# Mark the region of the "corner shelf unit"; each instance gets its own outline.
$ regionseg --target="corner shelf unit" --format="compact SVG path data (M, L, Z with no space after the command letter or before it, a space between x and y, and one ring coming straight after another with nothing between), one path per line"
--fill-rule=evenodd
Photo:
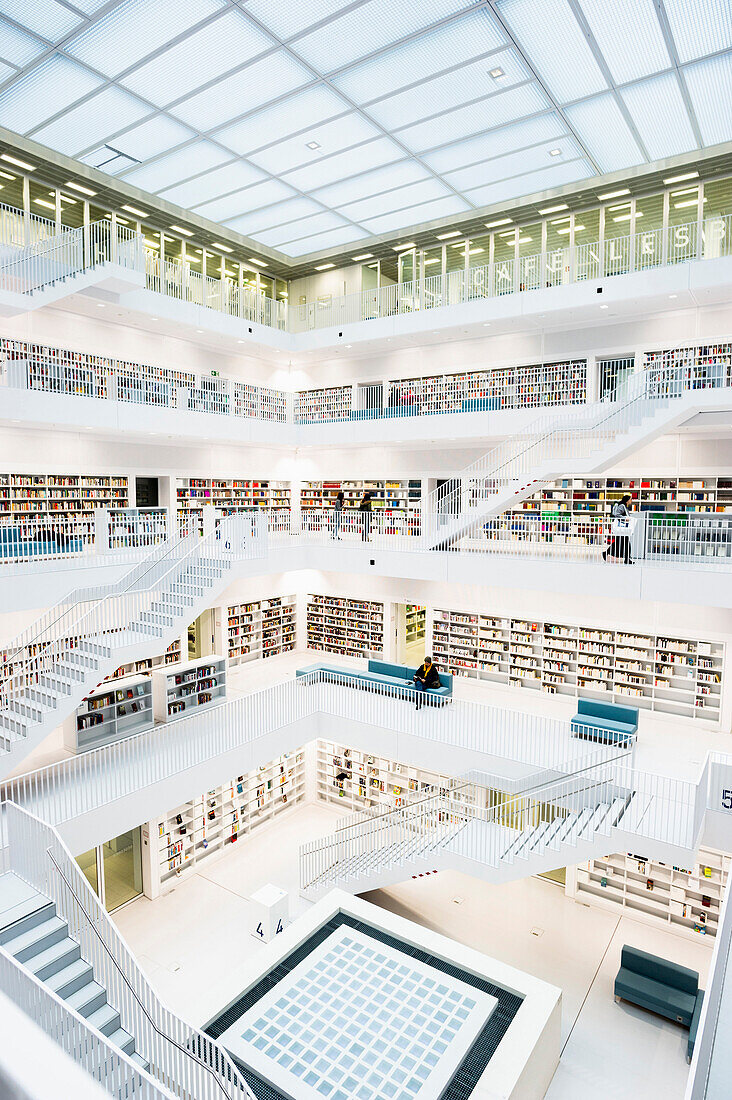
M293 651L296 646L296 596L272 597L258 601L229 606L227 612L228 664L236 665Z
M126 738L150 728L154 724L151 676L138 676L100 685L90 693L72 717L64 723L64 739L67 747L75 752L84 752Z
M383 651L384 604L379 602L359 600L343 597L316 595L307 596L307 648L355 657L381 656Z
M717 931L723 892L730 869L730 855L710 849L700 848L694 866L687 868L677 867L630 853L609 855L577 865L575 895L577 901L609 908L620 907L636 918L665 921L673 932L695 936L704 935L713 938Z
M0 473L0 517L38 517L63 515L85 521L89 534L93 533L93 522L94 510L98 508L111 508L120 509L129 507L128 478L114 475L14 473Z
M290 488L288 483L268 480L205 478L180 478L177 484L177 508L179 523L183 522L187 516L197 515L200 525L202 508L211 504L226 515L262 509L290 509Z
M216 655L210 655L197 660L172 666L165 671L153 673L154 710L155 719L160 722L167 722L179 717L186 717L205 708L224 701L226 694L226 658Z
M228 782L176 807L148 827L154 857L153 878L157 874L157 881L151 884L153 896L172 887L179 878L186 875L196 866L222 852L242 837L291 808L305 798L305 767L303 750L278 757L259 768L233 778Z
M409 410L424 415L464 411L464 402L484 401L484 411L511 408L519 409L581 404L587 401L587 360L578 359L540 364L491 368L478 371L394 380L389 382L389 404L392 408Z
M341 490L344 492L344 507L357 509L365 490L371 491L373 495L372 504L373 511L398 512L405 513L421 501L421 479L356 479L352 480L313 481L305 483L301 490L301 508L306 509L329 508L333 506L336 493Z
M477 679L575 697L603 698L680 718L693 718L716 726L720 722L725 650L724 643L658 635L640 635L633 631L505 618L483 613L436 609L433 618L432 657L440 670Z

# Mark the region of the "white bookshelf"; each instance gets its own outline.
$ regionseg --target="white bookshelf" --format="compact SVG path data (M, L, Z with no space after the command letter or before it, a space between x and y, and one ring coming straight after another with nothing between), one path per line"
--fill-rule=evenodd
M75 752L83 752L132 736L149 728L154 724L153 709L152 678L148 675L128 678L102 684L89 694L71 718L64 722L64 740L67 748Z
M352 406L353 387L349 385L316 389L298 392L295 396L295 418L297 423L318 423L349 420Z
M308 481L301 488L301 508L306 509L332 508L337 491L344 491L344 507L357 509L365 491L372 492L372 510L383 510L387 514L391 512L406 513L421 500L421 479L354 479L347 480Z
M230 665L238 665L254 660L267 658L294 650L296 646L296 596L276 597L229 606L226 610L227 654Z
M180 663L182 655L181 650L181 638L176 638L166 649L164 653L124 664L112 673L104 682L135 674L149 672L171 665Z
M691 718L718 726L721 716L725 647L723 642L650 634L585 625L513 619L489 614L435 608L432 629L432 656L439 670L495 683L582 698L606 699L681 718Z
M393 380L389 382L389 404L392 409L417 412L424 415L463 411L465 402L481 402L477 409L485 411L512 408L531 408L584 403L587 399L587 360L578 359L526 365L491 368L477 371Z
M277 510L290 508L290 483L268 480L211 478L180 478L177 482L176 493L179 524L190 518L198 517L199 526L202 522L201 515L204 507L212 505L226 515L255 511L261 509Z
M0 472L0 517L35 518L65 516L86 521L89 526L88 533L93 533L94 510L98 508L109 508L120 509L129 507L129 490L127 477L101 474L57 474Z
M278 757L259 768L234 777L228 782L174 808L157 820L149 823L148 830L153 856L151 896L164 892L202 863L225 851L228 847L302 801L305 796L305 765L303 749Z
M342 597L311 594L307 596L307 649L358 657L381 656L383 652L384 604L376 601L366 601Z
M226 659L218 655L208 655L197 660L170 666L164 670L153 672L154 715L157 722L166 722L189 715L224 701L226 694Z
M616 854L595 858L577 866L573 892L577 901L610 909L620 908L633 917L666 923L671 931L685 935L714 937L717 930L723 892L729 872L730 855L712 849L700 848L693 866L684 868L649 859L633 853Z
M406 644L410 644L424 640L426 633L426 610L425 606L407 604L405 617L406 621Z

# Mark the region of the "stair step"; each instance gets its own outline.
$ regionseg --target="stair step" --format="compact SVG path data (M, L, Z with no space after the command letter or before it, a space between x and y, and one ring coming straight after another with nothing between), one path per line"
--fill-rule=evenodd
M17 904L3 914L2 918L5 923L0 933L0 944L5 944L29 930L46 922L56 914L56 906L41 895L36 895Z
M39 953L67 936L68 930L67 922L58 916L54 914L50 919L29 928L10 939L5 940L3 945L8 952L21 963Z
M88 967L88 977L69 994L60 994L67 1003L84 1018L88 1017L105 1003L107 999L106 990L91 977L91 967Z
M93 977L91 965L84 959L76 959L62 970L57 971L46 979L46 985L66 1001L70 1000L72 994L91 982Z
M127 1054L133 1054L135 1043L134 1038L121 1027L108 1036L109 1041L117 1046Z
M25 965L40 981L45 981L57 973L66 969L73 963L80 959L80 948L78 942L66 936L47 947L39 953L26 959Z
M130 1055L131 1059L137 1063L141 1068L147 1072L149 1072L150 1064L142 1055L135 1051Z
M120 1016L118 1011L106 1001L102 1006L93 1011L87 1018L88 1022L104 1035L109 1036L114 1032L118 1030L120 1026Z

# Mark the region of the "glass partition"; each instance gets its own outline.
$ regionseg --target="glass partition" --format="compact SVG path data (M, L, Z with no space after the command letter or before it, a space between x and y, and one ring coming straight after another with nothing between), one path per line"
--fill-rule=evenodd
M142 863L140 827L121 834L101 846L101 858L104 882L104 903L107 910L111 911L126 903L142 893Z
M725 179L704 184L703 254L706 259L730 254L732 229L732 179Z
M635 264L637 269L643 269L660 265L663 261L663 216L664 198L663 194L641 197L636 200L635 227Z
M697 225L699 205L699 185L675 189L669 192L668 233L668 263L681 263L697 257Z

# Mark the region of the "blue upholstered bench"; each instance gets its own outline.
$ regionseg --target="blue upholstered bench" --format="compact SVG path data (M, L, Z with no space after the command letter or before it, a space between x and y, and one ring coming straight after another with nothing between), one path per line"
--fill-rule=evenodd
M571 728L575 736L599 742L627 747L631 745L638 726L638 709L636 708L584 699L579 699L577 713L571 720Z
M699 974L694 971L664 959L624 944L621 956L621 966L615 981L614 992L616 1001L625 1000L679 1023L690 1030L687 1046L687 1061L691 1062L705 992L699 989Z
M0 558L25 558L64 552L69 554L83 552L84 546L82 539L68 538L60 541L51 536L47 539L22 538L19 529L9 527L5 528L0 527Z
M324 663L318 663L296 670L296 677L302 677L312 673L321 673L323 679L332 681L345 679L366 689L371 685L385 687L388 694L403 696L416 694L412 682L416 669L380 661L369 661L367 670L346 668ZM441 687L429 690L429 695L438 697L444 702L452 696L453 676L446 673L439 673Z

